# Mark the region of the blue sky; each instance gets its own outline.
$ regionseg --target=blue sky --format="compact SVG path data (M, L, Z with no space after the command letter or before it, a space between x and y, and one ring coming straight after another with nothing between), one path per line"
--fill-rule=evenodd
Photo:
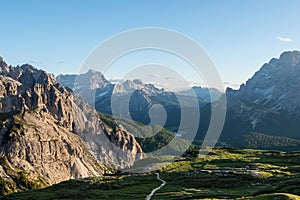
M199 43L206 51L216 66L224 82L239 84L246 81L264 63L268 61L273 57L277 57L285 50L300 50L300 0L228 0L224 1L218 0L163 0L115 0L109 1L93 0L60 0L42 1L36 0L16 1L12 0L8 1L0 0L1 11L0 16L1 27L0 38L0 54L8 63L13 65L29 63L55 74L64 73L77 73L83 61L94 48L104 40L113 35L129 29L145 27L160 27L172 29L184 33ZM117 77L121 75L122 70L110 70L109 77Z

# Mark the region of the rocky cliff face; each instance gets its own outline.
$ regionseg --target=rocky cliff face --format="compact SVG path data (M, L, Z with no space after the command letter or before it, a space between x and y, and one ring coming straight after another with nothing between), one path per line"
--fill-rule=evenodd
M79 136L71 132L67 128L60 126L52 115L39 109L36 109L32 111L23 111L2 122L1 135L1 149L2 155L6 157L11 165L20 169L25 170L28 176L37 177L43 177L47 184L52 184L73 178L80 178L92 176L99 176L103 174L106 169L105 165L100 164L88 150Z
M300 87L300 51L283 52L280 57L271 59L268 63L264 64L250 79L237 90L228 89L226 93L227 97L227 114L225 126L221 138L231 145L243 147L249 138L244 136L252 132L274 136L286 137L299 140L300 136L298 132L300 128L300 95L299 91ZM255 142L260 146L271 141L272 140L266 141L266 139L261 136L262 141L261 145L256 137Z
M75 96L71 90L64 88L61 84L57 83L54 77L43 71L37 69L30 65L23 65L20 67L13 67L9 66L0 58L0 142L1 158L5 159L5 164L1 165L0 176L15 181L7 172L8 167L20 170L25 170L27 175L44 180L46 184L51 184L72 178L77 178L101 175L106 169L105 165L119 169L129 167L138 159L143 158L143 152L133 136L125 130L112 130L108 127L99 119L96 111L79 98Z
M264 64L259 71L256 72L245 84L241 85L240 89L236 91L230 90L227 91L227 95L230 103L228 108L234 111L237 117L242 117L250 119L254 127L258 124L263 122L267 116L268 113L278 114L286 117L292 120L300 120L299 110L300 112L300 95L299 91L300 81L300 51L294 51L292 52L284 52L278 59L274 58L268 63Z
M121 127L117 129L112 129L101 121L98 116L97 112L91 107L86 104L83 100L75 96L72 110L74 116L75 132L85 141L88 148L99 161L108 165L114 168L120 169L125 168L132 166L135 161L143 158L144 155L140 146L136 141L134 137L126 130Z
M300 104L299 106L300 98L299 88L300 84L300 51L294 51L292 52L284 52L278 59L274 58L268 63L264 64L260 70L254 74L252 78L247 81L245 85L242 85L237 93L238 98L247 100L255 104L264 106L274 111L283 112L292 116L296 118L300 119L300 115L298 114L300 109Z

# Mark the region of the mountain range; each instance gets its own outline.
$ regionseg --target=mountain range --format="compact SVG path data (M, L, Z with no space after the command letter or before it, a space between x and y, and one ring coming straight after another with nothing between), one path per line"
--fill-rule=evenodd
M193 144L201 144L209 125L212 105L218 105L226 96L227 110L225 123L218 145L248 148L265 149L300 150L300 136L298 132L300 128L300 95L299 91L300 81L300 51L283 52L278 59L273 58L258 71L244 84L237 90L228 88L224 94L213 88L194 87L181 91L168 91L151 84L144 83L140 80L125 80L118 83L111 83L99 72L90 69L86 74L74 75L60 75L56 77L42 70L37 69L28 64L15 67L9 66L0 56L0 176L1 194L48 186L66 180L113 173L117 170L126 169L145 157L144 151L152 151L154 145L161 147L169 142L173 136L169 131L176 132L180 124L182 106L186 109L195 109L192 97L196 97L201 116L197 134ZM129 116L134 120L146 124L150 124L151 107L156 104L162 105L166 112L166 118L165 129L157 136L147 139L135 138L131 132L136 130L133 125L137 122L125 120L128 126L123 126L113 123L110 114L115 114L111 108L113 104L118 112L116 117L125 118ZM121 101L128 103L128 110L123 108ZM101 114L97 112L102 112L108 115Z
M137 79L133 80L122 80L115 83L110 83L100 72L93 70L89 70L88 72L78 75L57 75L56 80L66 87L71 88L75 93L86 101L91 105L95 107L96 110L103 113L116 115L117 117L130 118L145 124L150 124L149 110L153 105L158 104L163 106L167 113L166 127L179 127L181 107L190 107L194 102L192 97L195 97L198 101L200 107L212 102L217 101L222 94L217 89L211 88L204 88L199 86L195 86L190 89L183 90L174 92L175 91L169 91L158 87L153 84L144 83L140 80ZM126 108L122 105L129 105L129 109ZM113 114L112 106L116 110Z
M235 90L228 88L224 94L213 88L209 88L193 87L184 91L175 92L167 91L152 84L147 84L143 83L139 80L128 80L115 84L109 83L101 73L93 70L91 70L84 74L76 75L60 75L56 78L61 84L74 90L74 92L93 105L97 111L112 114L111 107L111 102L122 102L122 99L130 99L129 104L130 117L135 120L146 124L150 123L149 112L149 108L155 104L161 104L166 111L167 115L166 128L172 131L176 131L180 123L180 111L181 107L189 107L191 96L196 95L199 104L201 115L201 119L196 140L201 142L205 136L210 119L210 109L211 103L219 101L221 95L226 95L227 103L227 114L224 128L221 135L220 142L226 145L242 147L257 148L294 149L299 148L300 136L298 132L300 127L299 123L300 117L300 95L299 91L300 81L300 51L291 51L282 53L279 58L273 58L269 62L264 64L246 83L241 85L239 89ZM124 110L125 114L118 116L119 117L128 116L128 110ZM184 99L184 103L178 102L178 98ZM272 141L284 141L274 144ZM250 138L254 138L255 142Z
M287 140L294 141L281 146L278 144L274 146L268 146L268 148L272 148L287 149L285 148L299 149L299 142L300 136L298 132L300 116L299 111L300 105L299 101L300 93L299 94L300 80L299 76L300 70L300 51L283 52L278 59L274 58L260 68L246 83L241 85L239 90L228 89L226 93L228 105L226 122L222 135L226 141L235 140L239 140L238 145L248 147L257 147L250 144L249 140L252 140L249 136L254 133L259 135L263 143L275 136L274 140L281 138L282 142ZM259 143L258 138L253 137L254 143ZM256 145L261 148L261 143Z

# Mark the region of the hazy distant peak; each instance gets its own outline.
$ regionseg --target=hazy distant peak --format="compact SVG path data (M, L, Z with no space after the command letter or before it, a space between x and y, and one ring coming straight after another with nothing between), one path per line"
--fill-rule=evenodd
M99 72L93 69L89 69L87 73L94 73Z
M133 83L141 85L142 84L144 83L140 80L142 79L135 79L134 78Z
M85 88L92 89L101 88L105 87L111 83L106 79L102 73L93 69L90 69L85 73L77 75L74 74L70 75L61 75L61 74L56 77L56 80L61 83L61 84L74 90L75 91L79 89Z
M92 69L90 69L85 73L82 74L96 75L99 75L103 76L103 74L99 71Z

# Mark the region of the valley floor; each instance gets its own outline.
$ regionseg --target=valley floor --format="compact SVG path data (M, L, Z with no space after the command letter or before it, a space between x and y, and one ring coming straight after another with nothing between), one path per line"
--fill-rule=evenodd
M276 151L268 151L254 150L221 148L223 149L214 149L208 156L193 158L180 158L175 162L168 163L164 160L163 167L154 173L144 174L130 174L108 175L101 177L69 181L60 183L47 188L16 193L2 197L2 199L146 199L153 189L158 187L163 183L157 177L156 173L159 173L161 179L167 182L163 187L156 191L151 199L300 199L300 152L293 152L287 153Z

